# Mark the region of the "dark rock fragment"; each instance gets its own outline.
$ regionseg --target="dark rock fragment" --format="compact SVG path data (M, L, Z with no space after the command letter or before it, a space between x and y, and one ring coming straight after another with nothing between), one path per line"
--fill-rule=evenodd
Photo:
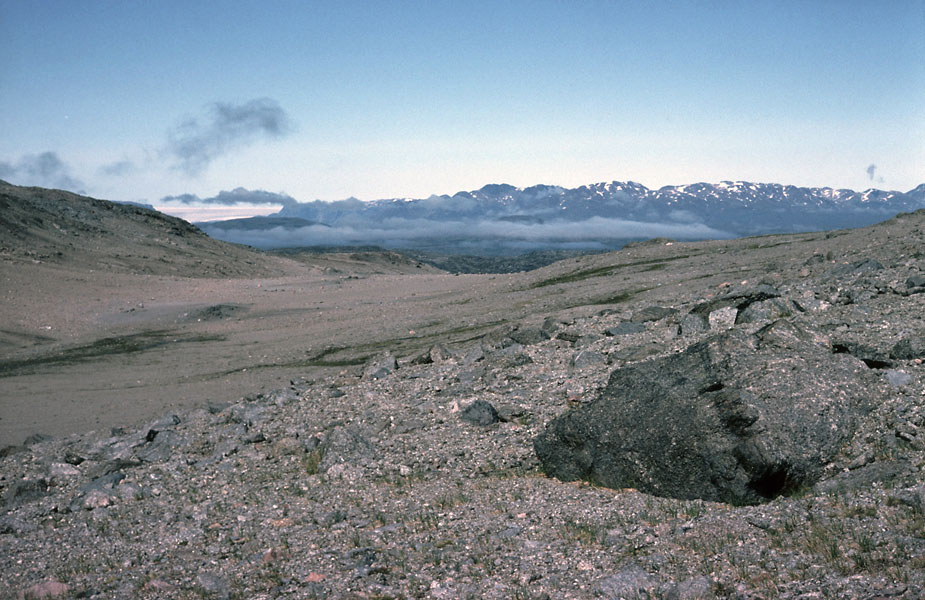
M907 288L910 290L914 290L913 293L918 293L921 291L925 291L925 275L920 274L918 275L914 275L908 278L905 283Z
M676 355L651 360L614 371L602 395L591 403L572 410L552 421L533 444L546 474L568 481L582 479L613 488L633 487L652 494L685 499L699 498L740 504L761 502L816 480L854 430L857 417L867 411L863 366L850 356L832 354L818 342L824 338L814 330L785 321L777 321L750 335L738 330L713 336Z
M895 359L904 360L911 360L925 358L925 332L920 331L910 336L905 337L895 344L890 351L890 357Z
M398 369L398 364L396 358L390 353L385 353L376 357L369 361L364 369L363 377L367 379L382 379L391 375L394 371Z
M4 458L18 453L24 452L28 449L24 446L18 445L8 445L0 448L0 458Z
M338 464L346 464L357 465L364 461L374 459L378 456L375 448L360 432L356 426L338 426L331 430L319 447L322 458L320 464L320 472L325 472L330 468Z
M581 369L589 367L598 366L607 364L607 359L605 355L599 352L583 350L576 353L571 360L571 365L576 368Z
M797 306L792 302L783 298L774 298L752 303L738 313L735 324L752 323L763 321L768 321L790 316L800 312Z
M615 326L610 328L605 331L605 335L612 336L628 335L643 332L647 329L641 322L623 322Z
M579 333L568 331L562 331L557 334L556 338L567 342L573 344L578 341L582 337Z
M832 342L832 348L834 353L847 353L863 361L869 367L873 369L881 369L890 367L892 364L887 353L869 345L849 340L837 340Z
M460 415L461 419L469 423L480 426L487 426L499 421L499 416L497 411L493 405L483 400L476 400L462 411Z
M28 447L42 442L49 441L53 439L53 437L49 435L40 433L35 433L28 436L24 441L22 445Z
M844 275L878 271L884 268L882 264L876 260L868 258L850 263L844 263L835 266L826 271L826 275L834 277L844 276Z
M158 431L151 428L146 437L146 444L136 450L135 454L138 459L143 462L160 462L166 460L173 452L177 448L181 447L186 443L183 437L173 430L169 430Z
M48 494L48 481L43 478L34 479L18 480L10 485L6 491L4 498L6 505L12 507L18 506L41 498Z
M510 333L510 338L515 342L522 345L534 345L550 339L550 335L545 329L537 327L518 329Z
M629 320L634 323L640 323L656 321L675 315L679 313L677 309L654 305L647 307L635 312Z
M452 358L452 354L441 344L437 344L432 347L426 352L413 359L411 363L416 365L437 364L444 362Z
M80 464L86 460L82 455L78 454L69 448L64 455L64 461L68 464L76 466Z

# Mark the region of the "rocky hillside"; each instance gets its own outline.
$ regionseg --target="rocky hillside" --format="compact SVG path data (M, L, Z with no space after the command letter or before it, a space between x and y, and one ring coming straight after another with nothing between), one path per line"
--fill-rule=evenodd
M3 451L0 529L0 596L25 598L744 598L922 598L925 594L925 214L919 211L867 229L693 244L657 242L610 254L572 259L504 280L504 287L446 304L455 326L438 336L406 336L383 342L388 351L367 359L371 345L330 348L315 358L341 368L309 371L268 394L214 399L208 406L117 429L50 439L37 435ZM558 468L545 449L555 441L571 470ZM661 388L677 406L659 406ZM602 427L604 418L617 418L616 428Z
M0 258L15 262L25 261L105 270L115 272L198 277L265 275L284 272L278 261L255 252L212 239L185 221L139 206L94 199L63 191L16 186L0 181Z

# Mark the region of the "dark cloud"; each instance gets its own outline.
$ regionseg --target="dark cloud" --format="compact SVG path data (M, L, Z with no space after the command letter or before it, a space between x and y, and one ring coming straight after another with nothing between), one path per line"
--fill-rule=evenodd
M99 173L108 176L118 177L127 175L137 171L137 166L132 161L126 160L121 160L103 166L98 169Z
M222 191L214 197L202 198L192 194L184 194L176 196L168 196L161 199L161 203L204 204L215 204L229 206L241 204L266 205L288 205L296 203L295 199L283 193L274 193L261 190L250 190L240 187L230 191Z
M276 101L268 98L259 98L239 105L217 102L209 106L205 116L186 120L169 132L167 151L177 160L176 167L191 176L199 175L217 158L236 148L264 138L279 138L290 132L293 126L287 114Z
M15 184L56 188L83 193L84 184L70 174L70 169L55 152L49 151L38 154L23 155L15 164L8 162L0 161L0 178L6 179Z

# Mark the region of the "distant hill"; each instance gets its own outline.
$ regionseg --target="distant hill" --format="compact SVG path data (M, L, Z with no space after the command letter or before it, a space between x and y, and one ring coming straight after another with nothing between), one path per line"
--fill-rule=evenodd
M253 250L215 240L187 222L141 206L95 199L64 191L13 185L0 180L0 260L16 262L28 261L130 273L193 276L243 276L266 275L281 272L278 259Z
M202 226L218 238L265 248L293 246L368 245L447 254L518 255L537 250L605 250L619 248L629 242L658 237L686 240L730 238L775 233L789 233L860 227L880 222L899 213L925 208L925 183L907 192L798 187L789 185L726 181L715 184L700 183L651 189L634 182L599 183L571 189L544 185L521 188L496 183L477 190L421 199L393 199L364 202L355 199L333 202L287 203L277 215Z

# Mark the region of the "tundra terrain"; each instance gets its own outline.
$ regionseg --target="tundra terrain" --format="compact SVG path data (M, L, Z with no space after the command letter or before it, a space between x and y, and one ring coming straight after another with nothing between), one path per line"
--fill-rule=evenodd
M576 257L525 273L454 276L397 254L372 252L282 258L214 241L186 223L149 211L60 192L0 185L0 496L0 597L43 598L921 598L925 593L925 217L922 210L862 229L689 243L655 240L610 253ZM563 475L536 453L564 415L581 415L617 393L609 383L660 371L671 381L676 357L735 338L748 353L780 330L801 332L792 352L832 357L839 370L788 370L787 390L828 389L836 406L844 395L858 409L827 427L840 431L801 484L753 488L743 501L721 502L691 487L641 478L638 487L600 476L605 456L575 477ZM754 378L744 366L736 381L753 396L774 399L776 378ZM650 451L641 444L623 448L645 466ZM591 427L564 434L568 444L593 433ZM668 414L665 428L685 428L688 420ZM762 412L744 427L773 427ZM718 387L711 384L691 393L709 399ZM767 370L790 363L776 353Z

